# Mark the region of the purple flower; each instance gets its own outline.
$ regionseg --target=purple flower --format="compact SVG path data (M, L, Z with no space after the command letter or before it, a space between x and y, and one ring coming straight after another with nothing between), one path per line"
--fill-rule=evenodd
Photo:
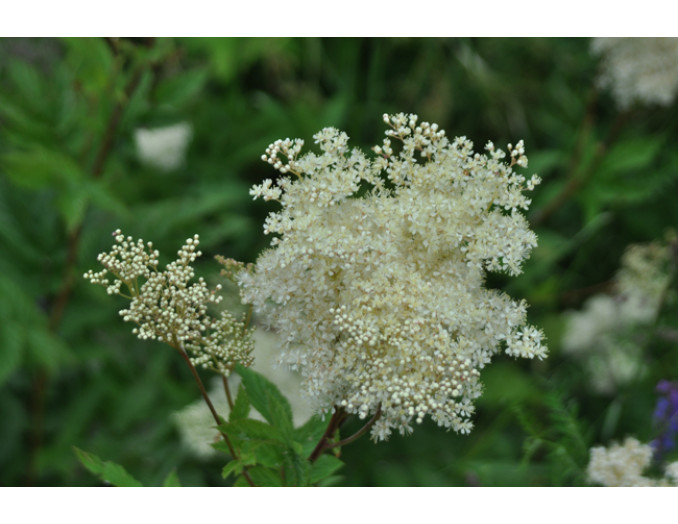
M672 451L676 446L676 438L678 435L678 382L673 382L662 380L657 385L656 390L660 395L653 414L653 423L659 436L650 443L654 450L654 456L657 461L661 461L666 453Z

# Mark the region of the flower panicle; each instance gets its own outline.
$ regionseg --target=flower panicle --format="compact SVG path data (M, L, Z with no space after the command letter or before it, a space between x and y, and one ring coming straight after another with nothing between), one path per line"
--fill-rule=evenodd
M136 324L133 333L141 340L156 340L190 353L193 364L208 368L222 374L229 374L237 361L246 366L251 365L252 339L247 326L225 310L215 317L208 311L209 305L217 305L222 301L221 284L210 290L202 276L194 282L195 272L192 264L203 254L198 250L199 238L197 234L187 240L177 253L178 258L167 265L163 272L158 269L158 251L153 249L153 243L124 236L119 229L113 233L115 243L110 252L100 254L98 260L104 267L99 273L89 270L83 277L94 284L105 286L109 294L117 294L130 299L130 306L119 311L124 321ZM127 287L129 296L121 290L124 283Z
M307 394L319 410L340 409L365 419L380 413L372 427L372 437L382 441L394 430L407 434L428 415L441 426L465 433L472 429L473 402L482 392L478 374L502 348L511 356L542 359L546 354L543 332L526 324L527 304L484 287L485 272L498 270L517 275L538 240L522 213L532 203L527 195L539 184L539 176L526 177L518 171L528 165L523 140L503 151L488 143L483 154L474 152L472 142L462 136L450 140L437 124L420 121L416 115L401 113L382 117L387 127L383 141L372 148L372 156L350 146L347 134L334 128L325 128L312 137L320 152L301 153L303 141L286 139L274 142L262 157L281 174L252 188L253 197L277 201L281 207L266 218L263 231L272 236L271 247L262 253L253 270L235 272L243 301L249 303L271 323L283 340L281 360L302 372Z

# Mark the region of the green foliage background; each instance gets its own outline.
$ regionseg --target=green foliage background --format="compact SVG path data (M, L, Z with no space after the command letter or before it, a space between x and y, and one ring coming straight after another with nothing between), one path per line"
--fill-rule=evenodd
M530 302L530 322L546 329L551 355L544 362L521 362L501 357L481 374L487 390L478 403L475 431L463 437L425 423L410 436L375 445L366 437L343 449L339 485L371 486L420 485L583 485L590 446L633 435L646 442L653 437L651 421L657 380L678 378L678 353L673 342L652 340L644 355L650 373L608 397L591 392L578 364L560 355L563 312L576 307L613 277L626 245L658 239L676 222L678 103L668 108L638 107L621 114L608 94L594 89L599 65L583 39L1 39L0 49L0 485L82 486L100 483L77 459L85 450L119 464L146 485L172 484L177 474L183 485L222 485L223 458L200 462L183 449L169 415L199 397L188 370L169 348L136 340L116 313L122 304L80 278L84 271L96 267L96 255L111 245L110 233L119 227L127 234L153 241L162 253L174 253L184 239L199 232L204 256L198 265L198 274L218 276L215 253L250 262L267 243L261 225L270 205L251 201L247 188L276 173L259 159L268 144L279 138L300 137L311 143L311 135L327 125L346 130L354 145L366 148L382 140L382 113L413 112L445 129L450 136L467 135L480 149L489 139L499 146L525 139L530 170L543 176L530 215L541 242L518 279L492 275L488 282ZM194 131L184 166L167 174L141 164L135 155L134 130L189 121ZM676 326L671 303L659 322ZM345 434L360 426L352 421Z

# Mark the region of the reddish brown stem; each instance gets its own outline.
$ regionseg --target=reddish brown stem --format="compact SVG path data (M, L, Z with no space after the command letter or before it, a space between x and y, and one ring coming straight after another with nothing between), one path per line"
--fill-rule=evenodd
M329 448L329 441L342 424L347 419L348 415L343 408L335 407L335 411L333 414L323 435L314 449L307 459L312 463L315 462L325 450Z
M182 345L178 342L176 346L187 364L198 386L202 396L206 403L217 425L220 426L223 421L217 412L212 402L196 369ZM233 460L238 460L238 456L228 435L219 428L219 432L222 436L228 448ZM254 487L255 485L245 468L242 473L243 476L250 485Z

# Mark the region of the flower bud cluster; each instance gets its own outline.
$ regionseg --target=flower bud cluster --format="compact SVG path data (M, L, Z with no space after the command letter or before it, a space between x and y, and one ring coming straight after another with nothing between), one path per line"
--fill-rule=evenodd
M377 440L386 439L394 429L407 434L428 415L440 425L462 432L470 431L474 400L482 393L478 373L502 347L512 356L544 358L546 352L541 331L526 325L526 304L483 286L486 271L504 271L515 276L537 241L522 213L531 203L526 193L540 182L536 175L528 180L511 167L528 165L522 141L510 149L510 164L503 161L507 154L488 143L486 156L473 152L473 144L463 136L450 141L437 125L419 121L416 115L396 114L383 117L389 128L381 145L373 147L376 157L368 158L361 150L349 148L347 134L330 127L313 136L322 153L299 155L301 140L278 141L270 146L263 157L282 174L275 182L268 180L252 189L252 196L280 202L281 209L268 215L263 231L274 236L270 248L259 257L254 270L239 273L242 299L264 315L283 339L282 361L303 372L305 389L320 411L339 406L363 419L380 412L371 434Z
M98 258L104 269L96 273L90 270L83 276L92 283L105 286L109 294L118 294L131 300L129 308L119 311L124 320L136 324L133 333L143 340L157 340L178 349L183 348L190 353L194 364L225 374L229 374L235 363L239 362L246 366L251 363L252 340L243 323L238 321L228 312L223 310L217 319L208 313L208 305L219 303L223 297L217 293L222 289L219 284L211 291L202 277L190 284L196 273L191 265L200 255L198 234L188 239L178 253L178 259L167 265L164 271L158 271L158 250L152 250L152 244L126 237L118 230L114 233L115 243L110 253L102 253ZM129 295L122 291L123 283L127 288ZM113 281L108 280L111 273Z

